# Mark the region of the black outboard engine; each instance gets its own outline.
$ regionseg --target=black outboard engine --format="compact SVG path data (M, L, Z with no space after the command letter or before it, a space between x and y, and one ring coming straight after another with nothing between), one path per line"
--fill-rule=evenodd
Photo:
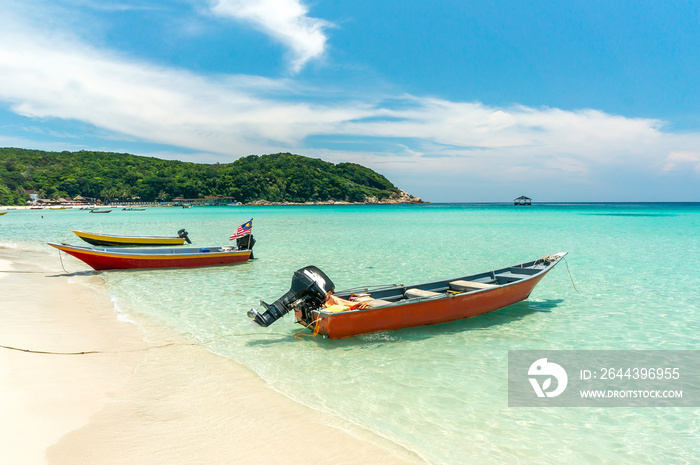
M185 239L187 243L191 244L192 243L188 236L188 232L184 229L182 229L178 231L178 237L183 238Z
M319 308L326 299L327 292L334 290L334 285L328 276L315 266L308 266L294 272L290 290L272 304L268 304L262 301L259 303L267 310L261 314L256 309L251 309L246 315L254 319L253 323L259 326L267 327L292 310L299 308L305 313Z
M245 236L236 239L236 246L238 250L251 250L250 260L254 258L252 251L253 247L256 241L251 233Z

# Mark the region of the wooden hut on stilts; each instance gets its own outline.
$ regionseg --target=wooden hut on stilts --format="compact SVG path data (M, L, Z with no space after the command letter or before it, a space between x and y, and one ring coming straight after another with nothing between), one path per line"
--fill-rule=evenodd
M514 199L514 205L531 205L531 198L527 197L523 195Z

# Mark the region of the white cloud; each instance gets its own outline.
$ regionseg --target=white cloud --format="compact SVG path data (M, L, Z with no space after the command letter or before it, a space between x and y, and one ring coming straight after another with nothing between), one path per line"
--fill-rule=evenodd
M220 16L250 23L256 28L288 47L292 53L292 69L296 72L300 71L308 61L321 57L324 52L327 38L323 30L332 24L324 20L307 16L308 10L299 0L214 0L212 4L212 12Z
M520 106L509 108L489 107L479 103L467 103L406 96L406 100L413 104L407 109L405 104L401 110L381 110L376 113L391 117L387 120L348 122L337 128L337 132L352 135L403 138L409 137L421 141L420 148L413 147L410 159L421 160L419 170L426 172L431 170L472 173L516 179L528 174L532 176L545 176L555 174L585 176L597 166L658 166L668 153L668 147L690 146L700 140L700 135L683 138L661 132L662 123L657 120L619 117L592 110L571 111L549 108L538 109ZM424 158L428 154L435 158Z
M45 40L31 34L20 35L7 32L0 35L0 99L11 102L13 111L26 117L73 119L144 140L221 153L254 153L261 149L280 150L299 145L307 134L326 130L341 121L366 116L366 112L356 108L336 108L269 100L259 95L271 89L277 94L284 90L285 82L253 77L207 78L184 71L156 66L108 54L64 37L55 37Z
M664 167L664 171L671 172L687 167L693 170L698 174L700 174L700 153L696 152L672 152L666 159L666 163Z

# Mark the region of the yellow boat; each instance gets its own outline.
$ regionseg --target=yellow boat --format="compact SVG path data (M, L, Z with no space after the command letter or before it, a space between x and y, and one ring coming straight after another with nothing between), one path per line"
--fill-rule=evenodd
M180 229L177 237L159 236L129 236L109 234L86 232L75 230L70 230L83 240L93 245L104 246L164 246L183 245L185 241L191 243L186 230Z

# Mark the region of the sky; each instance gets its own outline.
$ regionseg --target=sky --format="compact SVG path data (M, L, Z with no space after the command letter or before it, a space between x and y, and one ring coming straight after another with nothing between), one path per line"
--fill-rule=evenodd
M57 151L91 150L117 152L202 163L230 163L243 156L289 152L333 162L355 162L378 171L403 190L431 202L507 202L522 194L543 202L666 201L700 201L700 5L699 1L495 0L489 2L465 0L170 0L0 0L0 146Z

